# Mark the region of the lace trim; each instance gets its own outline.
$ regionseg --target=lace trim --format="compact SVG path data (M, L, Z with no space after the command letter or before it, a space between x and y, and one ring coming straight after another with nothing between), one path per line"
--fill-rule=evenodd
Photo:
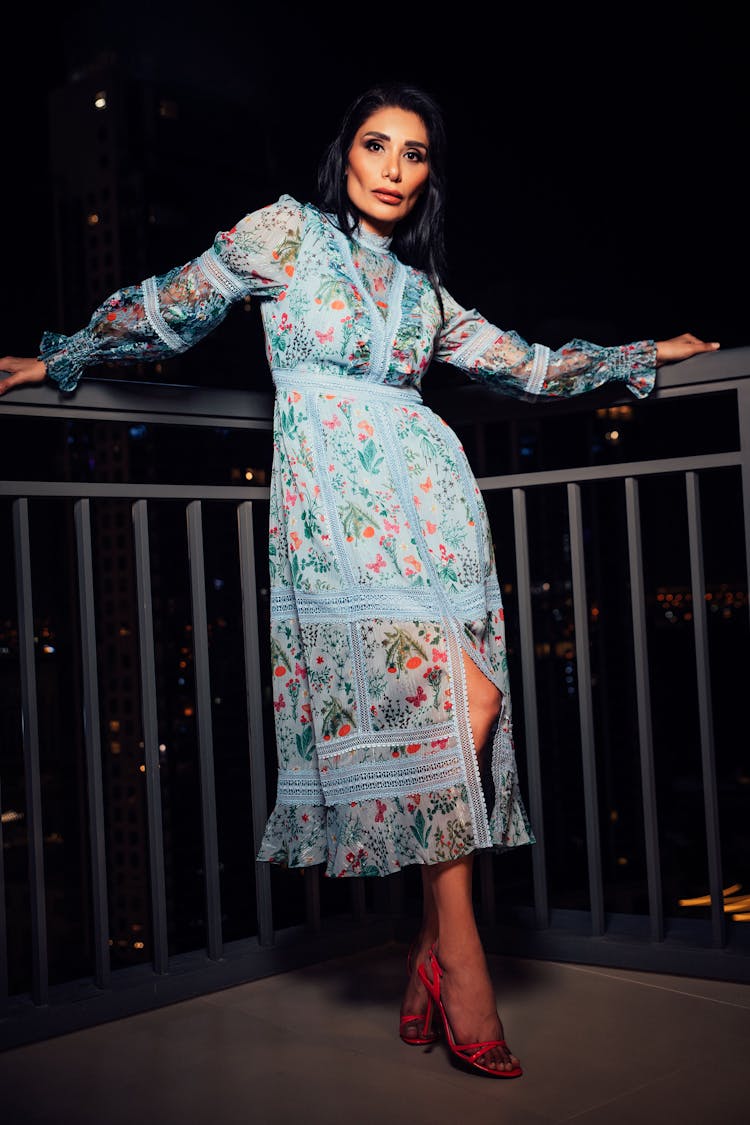
M459 761L454 752L445 755L431 756L428 760L388 761L353 767L324 774L323 785L327 805L385 797L404 796L461 784L463 779Z
M186 350L189 345L175 332L168 325L160 313L156 280L153 276L142 282L142 289L144 301L144 311L149 324L155 333L167 347L174 351L180 352Z
M303 622L324 621L348 621L358 619L384 618L398 620L424 620L424 611L435 611L435 597L431 589L395 589L391 587L379 589L356 588L335 593L315 593L295 591L287 587L272 589L270 599L271 620L283 620L296 616ZM501 608L502 603L500 589L496 576L492 575L485 583L451 596L455 614L465 620L474 620L484 616L487 609Z
M248 291L247 283L222 262L213 249L209 249L202 253L198 259L198 265L206 278L224 297L231 301L244 296Z
M473 828L478 847L488 847L491 843L488 816L479 774L477 756L469 719L465 672L461 651L465 645L468 653L472 648L463 639L461 630L456 624L454 605L441 582L430 553L419 543L416 547L446 626L451 682L462 686L454 695L454 720L457 724L463 763L463 779L467 788ZM392 429L391 420L380 407L375 407L381 421L384 447L401 506L414 527L419 526L419 517L414 501L411 485L402 467L396 437Z
M392 405L394 401L422 403L422 395L415 386L399 386L376 384L350 376L339 376L323 372L311 365L298 364L292 369L272 368L272 377L277 390L287 389L301 391L313 389L322 393L333 391L346 395L354 401L358 399L375 402L381 401L388 402Z
M384 236L365 229L359 224L354 234L354 239L366 247L376 252L385 253L389 251L392 243L392 236Z
M370 352L370 364L365 378L369 382L377 384L385 377L390 363L394 340L400 323L402 312L402 299L406 276L406 268L398 259L394 259L394 272L388 288L388 308L385 321L379 312L374 299L366 287L362 287L362 296L369 310L371 339ZM352 283L359 285L359 276L353 260L351 242L338 227L332 227L333 237L339 249L344 265L344 271Z
M326 511L331 513L330 527L333 550L336 560L338 572L343 575L350 590L356 588L356 578L344 543L343 532L333 491L328 473L323 471L320 475L320 484ZM350 624L349 630L351 649L355 675L355 698L360 727L366 727L369 723L369 707L370 703L364 671L366 664L361 633ZM314 390L305 394L305 404L309 417L313 419L312 434L313 455L318 466L325 464L323 444L323 428L319 413L319 403Z
M277 802L281 804L294 805L323 805L325 801L324 793L317 772L305 771L292 771L280 769L278 773Z
M536 395L540 393L549 366L550 348L544 345L534 344L534 355L531 372L529 378L526 388L526 393L530 395Z
M466 369L471 369L481 353L494 345L498 337L502 335L494 325L486 324L476 330L470 338L460 345L450 358L452 363Z

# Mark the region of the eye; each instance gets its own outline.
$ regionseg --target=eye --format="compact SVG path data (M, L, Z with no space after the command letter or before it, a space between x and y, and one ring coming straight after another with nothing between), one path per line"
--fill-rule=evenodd
M370 151L382 150L382 146L380 142L374 139L369 139L365 141L365 148Z
M418 150L409 150L404 154L411 162L422 163L426 158L425 154Z

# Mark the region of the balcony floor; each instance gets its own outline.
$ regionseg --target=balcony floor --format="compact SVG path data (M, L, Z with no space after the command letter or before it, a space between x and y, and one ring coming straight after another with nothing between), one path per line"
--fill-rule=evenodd
M454 1069L442 1044L432 1049L406 1048L396 1034L399 995L404 973L405 948L394 942L371 951L274 976L0 1054L0 1100L3 1121L33 1124L71 1121L79 1125L198 1125L312 1125L349 1120L361 1125L413 1125L463 1120L475 1125L551 1125L568 1121L586 1125L644 1125L671 1120L687 1125L744 1125L750 1118L750 985L543 961L494 956L489 960L508 1037L525 1068L521 1080L500 1082Z

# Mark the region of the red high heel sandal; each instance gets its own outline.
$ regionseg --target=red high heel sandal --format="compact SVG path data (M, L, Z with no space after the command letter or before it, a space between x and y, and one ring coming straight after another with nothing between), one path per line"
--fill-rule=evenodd
M440 994L440 981L443 971L432 948L428 958L433 977L428 976L424 966L418 966L418 972L442 1019L447 1043L453 1055L467 1068L495 1078L513 1078L521 1076L523 1072L519 1065L507 1070L502 1070L483 1065L481 1059L494 1047L508 1048L505 1040L496 1040L463 1044L456 1043Z
M414 1045L423 1046L432 1044L438 1040L439 1036L435 1031L431 1030L433 1011L433 1001L428 992L428 1005L425 1014L400 1016L399 1027L399 1034L402 1041L408 1045ZM404 1034L405 1028L415 1024L421 1024L421 1028L416 1035L408 1036ZM407 974L411 976L414 943L411 944L407 957Z

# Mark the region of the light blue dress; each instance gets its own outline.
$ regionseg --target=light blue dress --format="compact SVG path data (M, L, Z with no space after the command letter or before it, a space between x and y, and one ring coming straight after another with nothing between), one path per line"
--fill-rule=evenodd
M277 802L269 818L258 859L292 866L323 865L330 876L386 875L412 863L436 863L482 848L502 849L534 841L517 783L502 603L485 505L459 440L448 425L423 403L418 387L432 360L454 365L500 392L525 398L581 394L614 379L642 398L655 384L655 345L653 340L606 348L575 339L556 352L496 327L443 291L444 319L426 274L399 262L386 239L361 231L349 239L317 208L284 195L217 236L211 248L179 268L113 294L96 311L87 327L69 338L46 332L40 349L51 379L70 391L91 363L160 360L191 346L220 324L232 303L250 295L260 300L269 364L275 386L274 447L269 530L272 680L278 762ZM502 710L493 735L491 783L482 784L472 737L463 654L503 693Z

